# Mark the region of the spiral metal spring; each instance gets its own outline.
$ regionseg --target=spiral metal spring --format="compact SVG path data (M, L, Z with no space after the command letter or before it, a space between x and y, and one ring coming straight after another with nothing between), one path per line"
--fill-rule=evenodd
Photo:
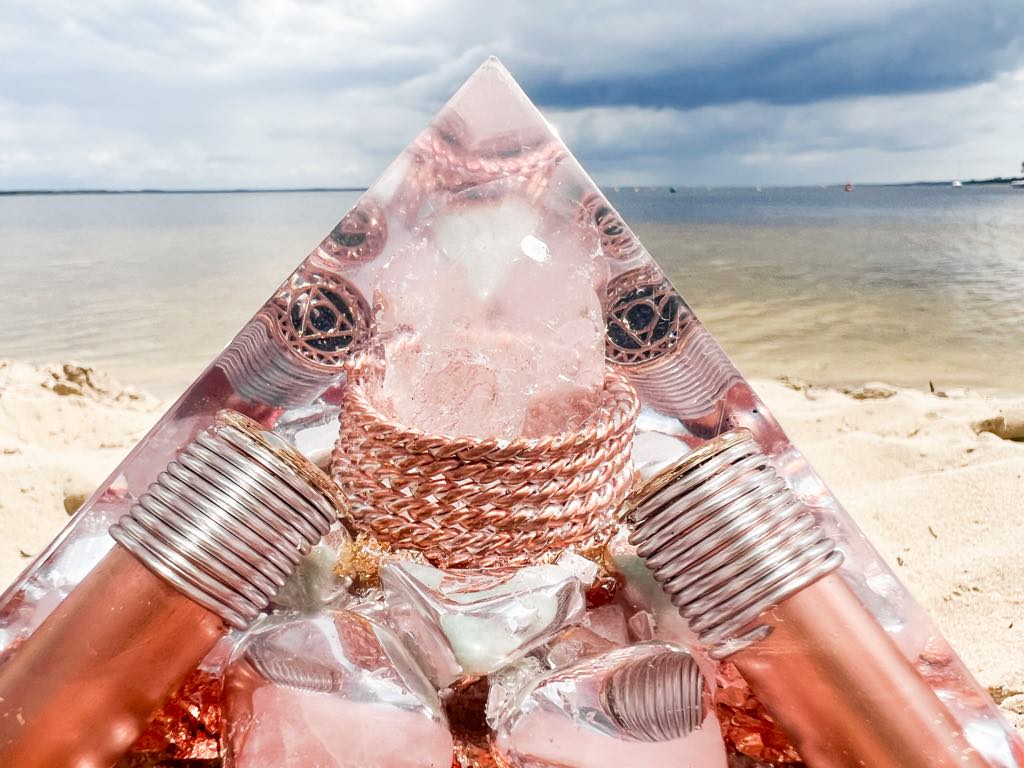
M697 663L690 654L684 651L667 648L661 652L627 662L614 671L605 683L601 695L606 714L622 731L638 741L647 742L669 741L684 737L700 727L706 714L705 681Z
M695 319L682 333L677 346L663 357L646 365L623 369L645 402L663 413L683 419L696 419L713 412L721 399L734 384L742 380L742 376L710 333Z
M749 626L761 614L839 567L843 556L761 452L749 431L739 428L725 433L694 451L653 478L627 501L632 544L683 616L716 658L726 657L762 636L763 627Z
M217 364L224 372L235 391L247 400L282 407L288 407L307 404L345 375L341 370L323 370L312 367L276 338L275 319L265 311L259 313L239 334L218 360Z
M199 434L167 467L132 508L110 531L113 538L174 587L236 628L245 628L268 605L307 551L330 529L338 514L336 491L330 480L286 443L239 414L221 410L214 425Z
M334 693L340 691L343 681L343 673L339 670L331 669L313 660L296 656L284 650L271 646L254 645L246 651L245 658L257 673L270 683L300 690L318 693Z

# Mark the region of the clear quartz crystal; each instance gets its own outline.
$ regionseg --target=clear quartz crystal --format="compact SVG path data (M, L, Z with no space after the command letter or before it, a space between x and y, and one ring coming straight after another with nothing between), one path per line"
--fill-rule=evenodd
M465 675L486 675L524 655L567 626L580 621L586 611L583 585L573 573L557 565L539 565L516 569L495 569L484 571L444 571L411 561L391 560L382 565L380 572L390 624L400 632L409 647L413 649L436 684L443 686Z
M438 695L400 641L390 630L352 612L340 611L314 615L278 614L250 630L237 646L225 676L224 714L229 768L443 768L451 766L453 745Z
M673 662L692 661L684 649L666 644L653 643L615 649L583 660L571 666L535 677L514 694L505 689L492 694L496 700L489 702L489 719L494 730L493 743L502 763L512 768L619 768L623 766L643 766L647 768L725 768L726 755L717 721L708 703L706 686L701 685L699 695L682 685ZM519 677L508 675L510 681L522 680L522 668ZM690 718L687 728L681 727L686 717Z
M377 325L386 342L387 369L381 395L396 420L431 433L511 438L561 432L586 413L604 378L604 319L598 292L600 262L594 258L597 242L571 220L543 218L534 203L499 184L460 195L422 226L422 235L396 254L379 278L376 294L383 308Z
M325 608L339 608L351 601L350 589L352 578L339 575L335 569L339 548L352 540L344 526L337 525L321 542L312 548L300 561L298 566L279 591L272 604L277 608L305 612L313 612Z

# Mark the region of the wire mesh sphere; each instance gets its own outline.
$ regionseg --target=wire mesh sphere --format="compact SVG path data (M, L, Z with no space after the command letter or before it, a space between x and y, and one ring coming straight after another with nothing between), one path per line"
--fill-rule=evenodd
M363 200L347 213L322 242L320 248L325 255L342 262L357 264L368 262L380 255L387 241L388 231L387 223L383 210L373 201Z
M627 367L641 366L660 359L671 352L682 338L684 330L694 317L689 308L665 276L653 268L643 267L622 274L609 282L607 292L606 329L606 357L613 363Z

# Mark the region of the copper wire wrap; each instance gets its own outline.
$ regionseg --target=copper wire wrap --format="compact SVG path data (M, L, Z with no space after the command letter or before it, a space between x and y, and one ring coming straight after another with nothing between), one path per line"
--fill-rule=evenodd
M310 403L342 374L335 372L325 375L323 371L297 364L292 353L277 340L277 322L272 313L265 310L258 313L242 330L217 361L217 366L222 369L236 392L250 402L263 402L282 408Z
M456 192L500 180L512 180L522 184L529 198L538 199L546 190L554 169L567 155L566 149L546 131L525 138L518 132L495 136L483 143L469 144L464 123L457 115L448 114L441 117L436 125L423 132L412 145L411 181L424 195L437 191Z
M580 200L577 220L582 224L594 227L598 233L601 250L604 256L615 261L627 262L640 255L642 248L639 241L603 195L595 191L587 192Z
M607 368L602 400L594 413L575 430L542 437L507 440L427 434L390 419L374 405L355 367L346 390L339 437L332 459L332 474L348 500L354 527L398 548L420 550L431 562L449 568L528 564L571 545L595 542L610 531L614 509L625 497L632 481L631 448L639 402L635 391L623 375Z
M320 244L314 254L327 263L356 264L363 264L371 261L381 254L387 241L388 229L386 218L383 209L371 199L362 199L348 212Z
M735 383L742 381L742 376L728 358L720 346L695 316L667 279L655 267L643 267L623 273L608 284L606 319L607 329L606 358L621 368L647 404L667 415L683 419L695 419L712 413L721 399Z

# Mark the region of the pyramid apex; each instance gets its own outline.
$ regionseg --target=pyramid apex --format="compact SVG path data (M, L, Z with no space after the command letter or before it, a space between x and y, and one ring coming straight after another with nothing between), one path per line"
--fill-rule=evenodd
M465 138L471 143L501 134L522 133L536 136L542 133L557 136L551 126L503 63L494 55L485 59L468 78L442 109L437 119L444 120L443 115L455 116L465 132Z

